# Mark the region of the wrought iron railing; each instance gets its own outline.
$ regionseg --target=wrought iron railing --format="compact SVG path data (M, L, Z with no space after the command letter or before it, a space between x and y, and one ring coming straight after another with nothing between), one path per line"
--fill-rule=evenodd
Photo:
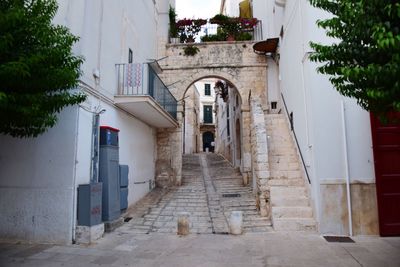
M263 40L262 27L262 21L258 20L256 25L252 28L244 29L241 30L241 32L246 32L251 34L252 38L251 40L256 41L258 41ZM209 22L201 27L200 37L201 36L212 34L216 34L217 32L217 28L220 26L217 24L212 24ZM200 42L200 38L196 38L196 42Z
M282 93L281 94L281 95L285 109L287 115L290 123L291 130L293 134L298 150L300 155L303 167L307 177L308 183L311 184L311 181L309 175L301 149L297 138L296 133L294 129L293 120L293 112L289 113L288 110L285 99Z
M205 25L201 26L201 30L200 31L195 37L195 42L197 43L201 42L201 37L205 36L206 35L215 35L219 26L218 24L213 24L208 21ZM241 32L245 32L250 34L252 38L250 39L253 41L259 41L263 40L263 36L262 21L258 20L256 24L252 28L242 29Z
M128 64L116 64L117 78L117 89L118 95L124 95L139 96L141 95L150 96L166 111L175 119L177 119L177 101L159 77L150 64L142 63L132 63Z

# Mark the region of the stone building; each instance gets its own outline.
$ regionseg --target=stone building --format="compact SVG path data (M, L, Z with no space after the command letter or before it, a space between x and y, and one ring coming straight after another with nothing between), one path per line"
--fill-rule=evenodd
M214 89L215 79L204 79L197 81L194 85L199 93L200 95L200 114L199 112L200 128L201 142L199 151L207 151L214 152L214 146L212 146L212 142L214 142L216 136L215 127L216 118L215 113L215 93Z
M222 155L231 162L233 166L240 168L241 164L241 126L242 122L241 113L241 100L236 88L231 87L226 83L222 83L227 87L226 90L227 95L222 97L220 92L216 99L216 129L217 133L216 144L216 152Z
M99 114L100 125L119 130L119 163L129 167L128 206L132 204L148 193L155 184L164 187L182 184L182 153L206 150L201 134L208 131L208 121L186 116L189 100L193 99L192 109L201 116L205 110L203 105L195 106L197 95L187 95L189 88L197 87L200 94L199 102L208 82L213 93L212 79L222 80L235 89L229 91L227 102L218 103L217 114L217 149L239 168L243 178L243 184L252 186L260 214L271 219L275 230L317 230L324 234L346 235L351 234L400 234L393 225L398 225L398 198L383 198L386 192L375 188L391 188L396 195L399 191L398 185L383 184L383 174L398 178L398 150L379 150L379 133L398 134L373 122L371 129L370 115L357 106L354 100L342 97L332 87L328 79L315 71L317 64L309 62L309 41L332 42L315 24L316 19L324 18L328 15L311 7L306 0L250 1L253 15L263 22L263 40L200 43L195 45L199 50L196 55L186 57L182 51L188 44L168 44L168 7L174 0L106 1L58 0L60 7L54 22L68 26L81 39L74 48L74 53L85 56L79 89L89 96L83 105L66 108L59 115L59 124L36 139L17 139L1 135L0 167L0 238L37 242L70 243L76 239L78 198L77 189L79 185L91 183L94 170L93 114ZM378 214L378 204L392 208ZM215 96L211 96L208 106L213 105ZM185 126L191 124L193 131L187 131ZM216 118L211 107L213 125ZM230 0L221 1L222 7ZM266 42L268 50L263 50Z
M184 102L184 114L185 114L184 118L183 131L184 138L183 147L184 154L188 154L197 153L202 151L201 141L200 124L200 95L195 85L188 89L185 95Z

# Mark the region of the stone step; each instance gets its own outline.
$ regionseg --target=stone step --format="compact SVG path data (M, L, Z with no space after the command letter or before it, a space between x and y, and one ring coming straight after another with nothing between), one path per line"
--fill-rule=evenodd
M309 202L308 197L290 197L292 198L281 196L282 197L271 196L271 204L272 206L281 207L305 207L309 206Z
M272 207L272 214L273 218L313 218L313 214L312 209L311 207Z
M277 178L277 179L281 178L285 179L284 178L292 179L290 178L301 178L302 176L302 174L300 170L295 170L297 171L272 171L270 172L270 176L272 179Z
M316 223L314 219L310 218L272 218L272 222L273 228L277 231L316 231Z
M270 179L268 180L268 184L271 186L300 186L304 185L304 180L301 178L292 178L290 179Z
M280 197L290 198L299 197L307 197L307 193L305 188L302 186L271 186L270 190L271 196L271 198L275 197L279 198Z

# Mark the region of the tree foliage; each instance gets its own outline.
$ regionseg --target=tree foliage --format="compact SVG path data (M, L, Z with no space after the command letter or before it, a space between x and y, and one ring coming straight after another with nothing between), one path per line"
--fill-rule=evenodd
M365 109L379 115L392 111L400 111L400 3L396 0L310 0L311 4L333 14L333 18L317 21L318 26L326 30L327 35L334 38L334 43L330 45L325 45L311 42L311 47L316 51L311 56L311 60L325 63L317 69L321 73L331 75L330 80L337 90L343 95L356 98L359 104Z
M0 0L0 133L7 134L16 137L33 137L37 136L56 124L57 114L64 107L82 102L85 98L83 94L74 93L70 90L77 86L80 73L80 66L84 60L80 57L74 56L71 51L73 44L79 39L69 32L68 28L51 24L58 7L55 0Z

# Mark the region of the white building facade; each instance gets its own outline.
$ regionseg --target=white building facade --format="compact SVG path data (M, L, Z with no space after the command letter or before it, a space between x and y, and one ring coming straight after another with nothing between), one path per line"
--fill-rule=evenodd
M129 98L118 98L118 68L116 64L124 64L132 62L144 63L156 60L160 52L158 43L166 43L168 34L168 9L170 2L174 6L174 1L163 0L151 1L142 0L138 1L118 0L120 1L90 0L58 0L59 8L53 23L67 26L73 34L79 36L80 40L74 47L73 52L85 58L82 68L81 84L79 89L87 95L87 100L79 106L67 107L61 112L56 126L37 138L18 139L7 136L0 136L1 149L0 156L0 238L36 242L71 243L75 238L75 231L77 223L77 189L79 185L89 183L91 178L92 124L93 113L105 110L100 116L100 125L119 129L119 164L126 164L129 168L128 205L131 205L148 193L154 183L156 169L157 151L156 128L177 127L175 119L156 103L141 102L144 107L151 107L153 118L147 118L131 109ZM145 64L142 70L146 71L147 65Z
M330 17L324 11L314 8L305 0L272 1L252 0L253 16L262 21L264 38L280 38L277 52L268 57L268 78L267 95L270 113L286 112L284 102L287 107L287 113L292 115L293 127L310 180L310 189L314 215L318 223L320 232L324 234L346 235L351 234L378 234L378 215L370 118L370 114L358 106L355 100L341 96L333 87L327 76L317 73L318 64L311 62L308 57L312 51L309 46L309 42L332 43L323 30L316 26L316 20ZM350 190L345 190L348 183Z
M216 119L215 112L215 94L214 85L217 79L202 79L202 80L195 82L194 85L196 89L199 94L199 105L200 109L199 111L200 131L201 139L199 151L208 151L213 152L215 148L215 145L213 146L215 138L215 123Z

